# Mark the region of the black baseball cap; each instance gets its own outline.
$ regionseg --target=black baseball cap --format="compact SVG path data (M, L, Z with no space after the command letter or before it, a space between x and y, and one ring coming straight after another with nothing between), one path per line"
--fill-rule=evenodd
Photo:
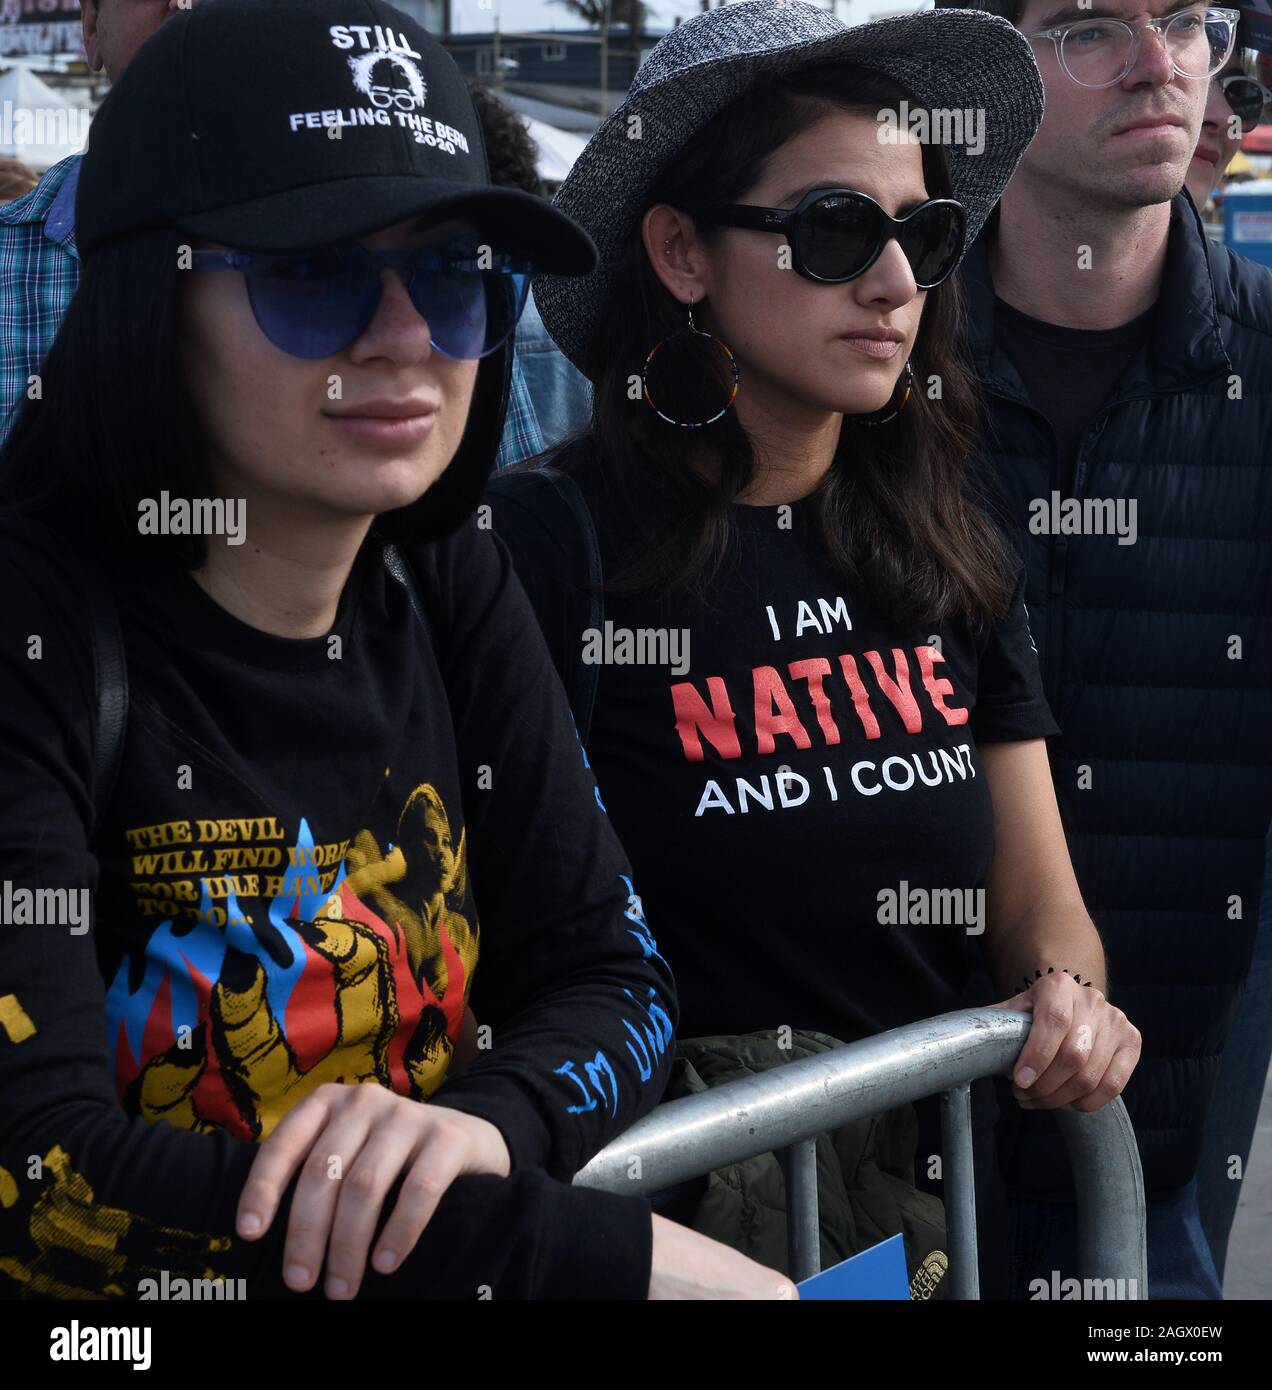
M545 201L521 190L491 185L481 128L465 80L445 48L410 17L381 0L208 0L170 18L143 44L95 116L76 194L77 248L85 258L110 239L165 225L246 251L295 251L361 236L424 213L471 222L500 249L522 251L541 269L568 275L589 273L596 264L596 248L587 233Z

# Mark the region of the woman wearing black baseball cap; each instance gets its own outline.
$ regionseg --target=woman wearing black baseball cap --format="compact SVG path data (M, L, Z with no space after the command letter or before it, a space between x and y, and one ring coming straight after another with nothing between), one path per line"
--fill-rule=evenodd
M0 914L0 1287L42 1297L143 1297L157 1278L243 1278L250 1298L293 1290L331 1296L784 1296L781 1276L650 1215L647 1203L567 1186L586 1159L658 1100L670 1062L676 995L574 733L567 705L505 554L471 515L500 438L512 336L532 268L576 275L595 261L589 238L537 199L490 186L477 120L454 63L416 24L377 0L212 0L170 21L144 45L98 115L77 194L83 281L1 459L4 593L0 630Z

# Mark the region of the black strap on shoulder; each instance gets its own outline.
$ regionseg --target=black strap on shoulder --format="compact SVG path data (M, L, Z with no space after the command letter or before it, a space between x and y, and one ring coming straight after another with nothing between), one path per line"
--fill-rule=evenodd
M52 550L75 575L78 592L82 595L93 657L96 711L93 751L93 799L95 826L101 822L109 806L123 760L128 717L129 695L125 648L117 610L109 586L100 571L62 547ZM384 541L382 551L386 570L405 590L415 616L425 628L431 630L426 609L414 575L395 545Z
M108 586L100 574L87 574L85 586L86 610L93 648L97 710L96 734L94 744L93 800L96 826L100 824L109 806L122 766L128 718L129 694L125 649L117 609Z
M589 609L587 629L603 632L604 612L603 576L600 546L592 513L578 484L569 474L546 465L540 471L548 479L569 508L578 525L587 562ZM581 650L576 650L570 694L580 739L587 744L594 711L599 674L599 666L582 661Z
M71 581L71 593L79 600L86 627L92 661L95 705L93 731L91 793L94 835L109 808L123 760L129 710L129 693L124 641L109 579L95 562L73 549L61 534L33 519L26 519L28 534L34 539L38 533L41 553L66 573Z

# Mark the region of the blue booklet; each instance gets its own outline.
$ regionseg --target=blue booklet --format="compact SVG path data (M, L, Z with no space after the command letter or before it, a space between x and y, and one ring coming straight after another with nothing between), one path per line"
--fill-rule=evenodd
M800 1300L910 1300L909 1280L902 1236L899 1234L798 1284Z

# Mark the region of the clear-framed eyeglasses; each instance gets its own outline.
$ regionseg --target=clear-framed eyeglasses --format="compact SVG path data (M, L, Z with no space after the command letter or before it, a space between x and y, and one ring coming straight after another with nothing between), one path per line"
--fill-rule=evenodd
M1072 81L1092 90L1110 87L1123 80L1138 60L1143 30L1153 29L1171 57L1175 73L1186 78L1209 79L1227 63L1235 43L1239 18L1238 9L1196 7L1134 25L1111 17L1078 20L1047 30L1023 34L1027 39L1053 41L1061 68Z

